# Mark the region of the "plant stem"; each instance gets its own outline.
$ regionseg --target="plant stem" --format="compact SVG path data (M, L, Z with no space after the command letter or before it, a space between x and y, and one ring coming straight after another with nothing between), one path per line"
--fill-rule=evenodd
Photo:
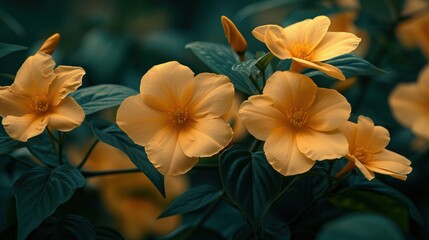
M111 170L101 171L81 171L82 175L86 178L91 177L102 176L107 175L120 174L131 173L142 172L137 168L133 168L131 169Z
M257 151L258 150L260 145L260 144L263 142L255 138L253 142L251 148L250 146L250 151L253 152Z
M91 154L93 150L99 141L100 140L95 140L91 146L90 147L86 154L80 163L77 167L78 169L82 169L82 168L89 158L89 157Z

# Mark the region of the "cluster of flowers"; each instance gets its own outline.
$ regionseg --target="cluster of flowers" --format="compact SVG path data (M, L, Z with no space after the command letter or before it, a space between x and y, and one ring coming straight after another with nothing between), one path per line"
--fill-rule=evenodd
M258 140L265 141L264 150L267 159L274 169L286 176L304 173L310 170L317 161L345 157L350 161L337 176L357 167L367 179L371 180L376 172L404 180L411 171L410 161L401 155L385 149L390 140L388 131L380 126L375 126L372 120L360 115L356 123L349 121L351 107L346 98L335 90L318 87L312 79L300 72L305 68L316 69L336 79L345 80L345 75L337 68L323 61L351 52L358 46L360 39L351 33L339 32L327 32L331 22L325 15L295 23L285 28L275 25L266 25L255 28L252 33L260 41L266 44L271 53L281 60L292 59L292 64L289 71L276 71L268 78L261 94L250 97L240 105L239 116L248 131ZM191 69L177 62L173 61L154 66L141 78L140 94L124 99L117 112L117 124L135 143L144 146L149 160L163 175L178 175L186 173L197 163L198 158L212 156L223 150L233 139L233 131L223 116L229 112L234 98L234 87L227 76L208 73L195 74ZM83 110L68 94L76 90L81 84L84 71L81 67L60 66L56 68L51 55L60 39L57 33L46 41L39 51L27 59L17 73L14 83L0 90L0 113L5 130L14 139L25 141L43 132L46 127L62 131L69 131L80 125L85 117ZM247 44L241 34L230 20L223 16L222 23L230 44L241 60L245 59ZM409 115L402 104L397 115ZM418 129L420 125L416 123L412 127ZM396 95L405 94L397 90ZM407 119L405 124L412 125Z

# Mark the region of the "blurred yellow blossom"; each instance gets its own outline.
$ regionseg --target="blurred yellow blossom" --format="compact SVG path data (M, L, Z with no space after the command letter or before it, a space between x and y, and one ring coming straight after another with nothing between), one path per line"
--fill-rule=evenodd
M420 14L415 16L410 19L398 24L396 31L396 34L398 38L404 46L411 49L419 47L427 59L429 59L429 39L427 30L429 25L429 14Z
M247 43L245 39L235 25L230 19L225 16L221 16L221 21L224 31L226 38L227 36L228 42L234 51L235 52L239 55L241 61L245 61L245 54L247 47Z
M350 52L356 49L361 39L351 33L341 32L327 32L330 25L330 19L325 16L319 16L313 19L308 19L291 25L285 28L277 25L265 25L257 27L252 31L253 35L260 41L264 42L273 55L282 60L287 59L292 59L291 71L300 71L304 68L310 68L317 69L336 79L345 80L345 77L339 69L331 65L321 62Z
M429 111L428 107L429 103L429 65L426 65L421 72L416 83L404 83L400 84L394 89L389 98L389 102L394 116L403 126L410 128L416 134L429 139Z
M380 126L375 126L371 119L363 116L359 116L357 124L349 121L344 124L341 128L349 143L349 151L347 158L349 161L345 167L336 175L338 177L351 170L357 167L369 181L375 177L374 172L375 172L391 176L402 180L406 180L407 176L412 170L410 166L411 162L403 156L384 148L389 144L390 138L388 130Z
M339 158L347 154L348 144L346 139L339 129L348 119L352 108L345 98L335 90L322 88L318 88L310 78L302 74L277 71L268 80L262 95L252 96L242 104L239 113L242 120L249 132L259 140L265 141L264 149L268 162L280 173L287 176L306 172L314 165L316 160L334 159Z
M67 95L77 89L82 83L82 78L85 72L81 67L61 66L55 67L55 63L50 55L43 53L36 53L35 55L28 57L18 71L15 79L12 85L0 89L0 114L3 118L2 122L7 133L13 138L20 141L26 141L30 138L42 133L47 126L60 131L69 131L77 127L81 124L85 117L84 111L73 98Z
M227 76L208 73L202 73L195 76L192 70L175 61L153 66L141 79L140 94L126 98L118 109L117 118L118 126L136 143L144 146L149 159L160 172L165 175L175 175L184 174L196 164L199 157L208 157L214 155L227 146L233 136L232 130L228 123L220 117L230 110L234 95L234 89Z

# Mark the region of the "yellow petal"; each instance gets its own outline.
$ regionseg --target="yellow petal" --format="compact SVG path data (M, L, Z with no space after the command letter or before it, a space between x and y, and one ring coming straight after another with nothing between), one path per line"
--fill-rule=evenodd
M267 139L272 130L280 127L284 127L285 125L284 121L285 117L279 110L274 107L271 98L261 95L257 95L249 98L249 100L243 102L240 107L239 114L241 120L250 133L258 139L264 141Z
M296 139L297 146L300 152L304 153L307 157L313 160L318 160L333 159L342 157L348 154L348 143L345 137L339 129L327 132L321 132L313 130L309 128L304 128L297 132Z
M76 89L82 85L82 78L85 72L81 67L60 66L53 71L56 75L55 79L52 82L49 87L49 91L48 98L51 102L51 105L55 106L70 93L76 91Z
M197 163L198 159L195 157L189 157L185 155L179 143L178 138L179 132L172 128L164 128L155 135L148 143L145 147L146 152L149 159L156 168L164 175L178 175L186 173L188 171Z
M269 28L271 32L272 30L272 34L276 36L280 36L282 34L283 30L283 28L277 25L269 24L270 25L265 25L256 27L252 32L255 38L262 42L265 42L265 36L267 32L267 31Z
M332 65L326 63L318 62L310 62L302 59L296 58L291 58L300 65L304 67L320 70L321 71L329 76L339 80L346 80L345 76L342 74L341 70Z
M365 166L372 171L377 172L382 174L391 175L394 177L404 180L407 179L405 175L410 173L413 169L410 167L411 161L406 158L396 153L389 150L384 150L374 155L369 159L365 162Z
M296 23L284 28L284 34L287 38L287 42L291 45L296 43L300 44L305 45L308 52L312 52L316 47L322 40L327 32L330 24L330 19L325 16L319 16L312 19L308 19Z
M23 95L28 97L41 96L47 96L49 86L53 80L55 75L53 70L55 63L50 55L42 53L38 53L33 56L28 57L18 71L14 82L11 86L12 92Z
M346 122L350 115L351 107L346 98L336 91L331 89L318 88L314 102L312 106L308 110L309 118L307 124L309 127L319 131L330 131L338 128Z
M214 74L210 73L200 73L195 78L195 82L194 93L190 102L188 110L190 111L192 116L198 118L208 115L219 117L225 114L230 110L234 97L234 88L228 77L221 75Z
M340 129L346 138L349 144L349 147L350 151L348 152L353 152L355 148L354 147L356 144L357 127L357 124L353 122L349 121L345 122L340 128Z
M5 89L0 89L0 116L4 117L10 115L17 116L21 116L27 113L31 113L32 111L30 107L30 101L32 100L24 96L12 93L9 89L10 88L3 88Z
M361 171L365 178L368 178L366 179L371 180L375 178L375 176L374 172L370 170L364 165L355 158L354 157L355 161L355 164L357 168Z
M79 127L85 118L85 114L83 110L77 102L71 97L66 97L49 113L48 118L48 127L56 129L60 131L66 131L64 132L70 131L77 127Z
M428 132L429 126L429 117L426 115L419 117L413 124L412 123L411 129L415 134L426 138L429 139L429 130Z
M285 36L281 33L277 32L277 30L273 30L269 27L266 31L265 38L265 43L272 54L278 58L282 60L289 58L293 56L289 49L289 47L286 43Z
M366 149L371 153L376 153L384 150L390 141L390 136L388 130L383 127L379 126L375 126L371 119L361 115L358 119L358 122L356 136L356 144Z
M427 115L428 112L427 107L428 100L419 90L418 86L415 84L400 84L394 89L389 98L389 102L395 117L400 123L407 127L411 127L413 123L421 117Z
M276 171L280 173L285 176L293 175L303 173L309 171L316 162L307 157L301 152L298 149L297 144L295 138L295 134L287 129L283 128L277 128L267 139L264 145L264 150L268 161Z
M30 138L36 136L40 134L45 130L47 123L47 119L46 117L33 114L26 114L18 117L9 115L3 118L2 123L6 131L9 135L12 138L20 141L25 142Z
M55 33L47 39L45 41L41 47L38 51L39 52L45 53L48 54L52 54L56 48L58 44L60 39L60 35L59 33Z
M333 58L350 52L356 49L360 43L361 39L355 36L354 34L345 32L328 32L323 39L317 46L314 51L312 58L313 61L325 61Z
M287 71L283 72L277 71L267 80L267 83L263 91L263 94L269 96L273 100L274 106L284 113L293 108L300 109L307 109L313 102L316 95L317 87L315 83L308 77L302 74Z
M179 135L179 142L182 149L186 156L193 157L209 157L214 155L227 146L232 139L233 133L231 128L227 122L222 119L216 118L214 119L206 118L204 119L200 119L198 122L191 124L183 129L182 130Z
M154 137L156 133L170 124L168 121L168 113L160 112L151 108L144 103L140 95L136 95L126 98L121 104L117 112L116 121L119 127L136 143L144 146Z
M179 106L177 105L186 106L191 99L194 89L195 80L194 79L194 74L192 70L186 66L182 65L176 61L166 62L152 67L141 79L140 94L147 105L155 109L162 111L167 111L172 105Z
M418 89L423 93L429 98L429 64L427 64L420 72L417 83Z

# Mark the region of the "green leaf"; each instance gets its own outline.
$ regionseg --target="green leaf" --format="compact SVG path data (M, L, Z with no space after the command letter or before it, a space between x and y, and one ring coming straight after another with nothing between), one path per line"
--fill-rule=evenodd
M50 137L46 130L43 133L37 136L30 139L29 139L28 143L27 148L33 156L48 166L56 166L60 165L58 155L53 146L51 142ZM67 160L67 155L63 150L63 154L62 158Z
M92 123L92 129L94 134L97 139L101 141L117 148L124 152L131 160L136 166L139 169L149 178L161 194L165 197L164 178L148 159L145 151L144 147L136 144L115 124L103 129L100 122L94 121Z
M259 232L259 234L256 239L282 240L290 240L291 238L290 228L283 223L281 222L277 222L275 223L271 223L263 226L262 229L263 231ZM255 233L254 233L250 224L245 224L237 230L234 234L232 238L232 240L242 240L255 239Z
M0 42L0 57L3 57L11 53L18 51L20 51L28 49L27 47L11 44L4 43Z
M30 234L28 238L29 240L44 239L68 239L79 240L96 239L96 230L92 223L84 217L72 214L68 214L58 217L51 217L47 219L35 230Z
M259 225L266 212L270 208L272 202L278 195L281 190L283 176L276 172L267 161L263 152L252 153L240 145L234 145L222 153L220 157L220 168L221 178L226 194L231 199L244 211L251 222L255 225Z
M203 227L205 226L200 226L182 225L182 226L178 228L173 232L162 238L160 239L163 240L200 240L202 239L207 240L225 240L225 238L220 235L220 233L208 228Z
M219 191L210 185L202 185L192 188L185 192L174 200L167 208L158 218L166 217L178 214L182 214L194 211L206 206L211 203L219 199L223 195L223 191Z
M242 92L250 95L259 94L258 90L252 82L247 75L241 72L235 71L232 68L234 64L239 63L237 57L230 47L223 45L213 43L205 42L193 42L186 45L185 47L191 49L195 54L201 60L216 73L221 74L228 76L236 89Z
M406 205L400 201L394 198L384 195L378 193L355 189L351 189L346 191L339 193L329 199L331 202L340 207L356 211L378 213L383 215L389 218L398 224L404 231L408 230L409 222L409 214L408 209Z
M76 189L85 186L85 179L77 169L71 166L63 165L54 169L50 169L38 166L31 169L27 172L20 176L18 180L14 183L13 189L16 196L17 212L19 226L18 227L18 240L24 240L28 235L33 230L49 216L54 212L59 205L70 199Z
M369 14L377 20L386 23L391 23L395 22L398 18L402 10L398 1L392 0L376 0L378 1L370 0L360 0L361 9L363 10L360 10Z
M138 92L130 88L121 85L109 84L102 84L94 86L79 89L69 95L74 98L84 110L86 115L88 115L111 107L118 106L126 98L130 96L138 94Z
M381 69L376 67L369 62L359 56L355 54L348 53L329 60L324 62L324 63L332 65L340 69L345 77L348 78L355 76L371 75L382 74L387 73ZM318 70L312 69L306 69L303 73L312 78L316 76L324 76L328 77L326 74Z
M15 140L10 137L5 130L3 126L4 125L0 125L0 155L2 155L8 153L25 146L27 144L26 143Z

